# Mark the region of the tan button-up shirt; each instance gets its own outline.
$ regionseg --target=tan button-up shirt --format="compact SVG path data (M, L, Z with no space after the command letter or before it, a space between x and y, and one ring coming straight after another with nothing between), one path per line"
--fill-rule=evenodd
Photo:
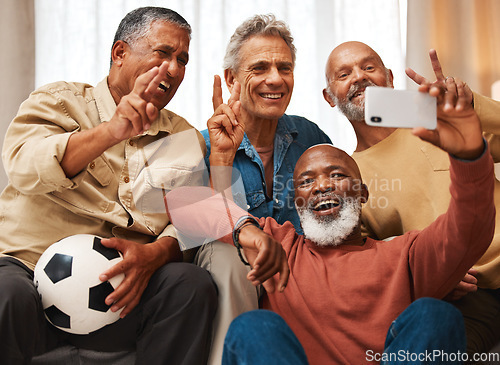
M92 234L104 237L119 237L143 243L148 243L165 236L176 237L175 229L170 223L162 200L165 193L175 187L188 184L198 185L206 175L203 159L206 150L204 141L200 133L181 117L163 108L149 131L124 141L108 149L72 179L67 178L60 165L70 135L96 126L111 119L117 107L109 90L106 78L95 87L87 84L59 82L47 85L33 92L21 106L17 115L9 127L5 138L2 157L9 179L9 184L0 196L0 254L16 257L32 269L39 257L49 245L67 236L82 233Z

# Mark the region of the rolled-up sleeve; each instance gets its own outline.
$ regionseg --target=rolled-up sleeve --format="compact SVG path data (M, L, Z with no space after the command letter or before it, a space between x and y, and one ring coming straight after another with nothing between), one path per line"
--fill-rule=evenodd
M71 189L77 186L78 178L68 179L60 165L64 155L68 141L72 133L80 129L79 124L74 120L79 115L71 116L71 111L76 108L70 104L80 103L74 97L75 91L69 88L63 83L55 87L47 86L36 91L21 105L18 113L8 128L4 142L2 154L3 163L10 181L14 187L24 194L42 194L61 189Z

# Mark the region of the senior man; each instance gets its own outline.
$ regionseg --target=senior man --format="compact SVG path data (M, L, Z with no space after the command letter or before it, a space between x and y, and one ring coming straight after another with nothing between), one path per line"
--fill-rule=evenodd
M271 15L256 15L243 22L236 30L229 41L224 59L224 79L232 95L227 104L223 103L220 77L216 76L214 82L214 114L211 119L218 122L238 121L237 132L244 136L236 148L233 166L241 176L246 195L240 200L245 210L258 217L274 217L280 224L290 220L297 230L301 231L299 219L293 202L293 187L292 176L294 167L299 157L308 147L321 143L331 143L330 139L313 123L302 117L284 114L291 99L294 83L295 49L292 36L286 24ZM234 248L217 242L202 246L198 253L197 263L211 272L219 288L219 309L216 316L215 325L216 330L211 359L211 364L220 364L223 341L228 325L238 314L258 307L258 294L245 278L247 271L241 264ZM214 161L210 154L213 143L219 143L209 138L209 129L203 133L208 149L206 161L211 167L211 175L214 176L214 166L219 165L221 161Z
M352 156L358 164L364 179L371 187L371 203L364 206L362 215L363 223L371 237L383 239L402 234L411 230L424 228L446 210L451 197L448 190L450 182L448 156L440 149L414 138L409 130L403 129L373 127L366 124L364 118L364 91L367 86L378 86L393 87L393 76L378 54L366 44L358 42L345 42L334 49L329 56L326 68L327 87L324 91L324 97L332 107L337 106L352 124L357 138L357 147ZM500 278L498 274L500 267L500 226L498 223L489 249L476 263L461 283L448 297L463 313L467 330L468 350L469 354L486 352L500 340ZM464 84L467 102L473 105L479 117L485 138L489 141L491 154L496 162L500 157L499 141L500 129L500 103L473 92ZM437 79L436 84L443 89L445 81L435 50L431 50L430 57ZM500 182L495 179L495 204L500 207ZM428 82L409 68L407 74L418 83Z
M184 263L174 229L165 213L144 202L162 195L163 183L170 188L181 171L188 172L196 169L203 159L204 141L200 134L182 118L164 108L172 98L183 79L188 58L191 28L184 18L169 8L147 7L129 12L119 25L111 51L111 67L108 76L95 87L84 83L58 82L44 86L33 92L21 106L6 135L3 152L3 161L9 177L9 184L0 196L0 364L26 364L35 355L47 351L62 342L100 351L135 350L137 364L202 364L207 362L212 321L217 305L216 288L208 272L192 264ZM100 275L102 282L123 272L125 279L105 300L113 312L122 309L118 322L85 336L69 335L52 327L45 319L41 301L33 282L33 269L39 257L49 245L65 237L82 233L100 236L104 245L119 250L123 255L123 261ZM177 135L191 143L176 143ZM168 152L158 158L154 151ZM195 147L186 150L185 144Z
M465 332L460 312L448 303L441 300L460 280L474 262L485 252L493 236L495 220L493 163L476 114L466 99L463 84L456 85L450 78L446 85L446 92L436 86L424 85L420 90L438 98L438 128L433 132L420 128L412 130L415 135L438 146L449 154L452 197L448 210L423 230L409 232L388 242L363 237L361 231L361 205L368 201L368 192L355 161L344 152L329 145L312 146L299 158L294 173L295 201L305 235L298 235L291 223L279 224L271 217L257 219L218 194L199 188L181 188L167 194L168 211L176 227L187 235L217 237L243 248L253 268L248 277L255 285L268 282L270 276L277 272L281 275L270 279L280 289L267 291L262 306L281 315L299 340L307 356L307 363L299 350L289 351L281 345L291 341L296 349L297 343L291 336L269 333L275 327L257 313L244 314L236 322L237 331L229 330L222 364L269 364L295 354L296 358L289 363L312 364L411 363L433 363L457 364L463 362L465 347ZM282 245L289 268L289 279L281 251L274 250L269 235ZM230 144L227 151L211 149L213 154L232 155ZM222 124L218 128L233 136L232 131ZM256 336L253 331L260 328L262 336Z

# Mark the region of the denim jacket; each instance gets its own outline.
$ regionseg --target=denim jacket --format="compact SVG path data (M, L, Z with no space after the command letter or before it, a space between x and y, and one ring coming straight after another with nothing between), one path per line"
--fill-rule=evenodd
M278 121L274 142L274 160L273 197L266 197L266 190L264 167L259 155L245 134L235 156L233 167L241 174L246 198L246 210L251 214L257 217L273 217L278 223L282 224L286 221L291 221L298 233L302 233L299 218L294 205L293 173L296 162L305 150L314 145L324 143L331 143L330 139L317 125L302 117L296 116L289 116L285 114ZM209 157L211 149L208 130L201 131L207 147L206 163L209 167Z

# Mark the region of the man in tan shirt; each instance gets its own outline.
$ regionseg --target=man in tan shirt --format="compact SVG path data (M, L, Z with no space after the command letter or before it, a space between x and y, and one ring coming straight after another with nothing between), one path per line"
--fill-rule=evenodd
M338 106L351 123L356 134L358 143L353 156L360 168L364 181L368 184L371 194L369 201L363 208L363 223L371 237L384 239L416 229L423 229L445 211L450 201L449 187L450 183L448 158L441 150L414 137L410 130L404 129L373 127L366 124L364 118L364 92L367 85L393 87L393 74L385 66L379 55L367 45L359 42L346 42L335 48L330 54L326 68L327 87L324 91L324 97L332 107ZM463 312L466 324L469 352L485 352L498 342L500 335L500 274L500 225L497 224L495 235L488 250L464 279L457 289L448 296L453 299L464 296L452 302ZM496 162L500 156L498 145L500 104L484 96L474 93L464 84L469 102L473 102L474 108L480 118L485 137L490 145L490 152ZM445 85L445 80L435 51L431 51L431 60L437 76L436 84ZM495 180L495 205L500 207L500 182ZM419 84L425 79L408 69L407 74ZM479 290L463 296L467 291L476 291L476 283Z
M48 351L61 341L100 350L137 350L137 363L203 364L207 360L212 321L217 305L216 288L208 272L192 264L184 263L174 229L165 213L162 198L165 192L192 179L203 162L205 144L200 134L182 118L164 108L172 98L183 79L188 58L191 27L177 12L162 8L149 7L133 10L121 21L113 43L109 76L95 87L80 83L57 82L35 90L21 106L6 135L3 152L3 162L9 177L9 184L0 197L0 356L0 364L28 363L34 355ZM33 284L33 269L39 257L49 245L65 237L82 233L100 236L104 245L122 251L124 260L99 276L102 281L119 274L125 274L125 280L105 300L113 312L122 309L120 321L85 337L69 335L56 330L45 320L39 297Z

